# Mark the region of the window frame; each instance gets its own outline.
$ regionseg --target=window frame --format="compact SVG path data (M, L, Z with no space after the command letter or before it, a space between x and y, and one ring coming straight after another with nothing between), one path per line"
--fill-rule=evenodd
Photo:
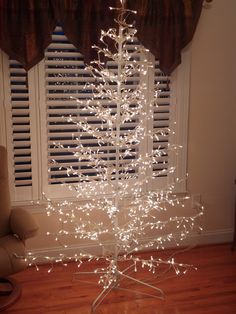
M1 90L0 95L0 120L1 124L0 131L0 144L8 147L8 161L10 189L13 205L29 205L31 201L42 200L42 193L45 189L45 176L43 172L43 167L45 167L45 147L48 143L44 140L40 131L43 122L43 109L40 105L43 100L42 95L39 91L40 82L42 82L42 70L39 68L44 66L44 60L28 71L29 95L29 101L31 105L31 123L32 167L34 170L32 173L32 182L37 183L32 185L29 189L27 200L21 199L26 196L25 189L14 186L14 180L12 172L14 166L13 161L13 151L11 133L11 110L10 101L9 84L9 74L8 57L2 50L0 53L0 67L2 70L0 85ZM171 135L170 141L183 147L178 154L170 156L170 163L176 165L176 169L173 176L168 176L168 183L177 178L181 179L175 185L174 193L186 193L187 148L188 122L188 108L190 80L190 62L191 50L189 47L182 52L182 62L173 73L171 76L171 99L170 106L174 108L171 113L170 118L171 123L170 128L175 128L175 135ZM152 190L158 188L155 181L155 188L153 185L148 187ZM73 197L69 193L62 198ZM162 185L161 178L158 178L160 186ZM60 200L55 194L55 199ZM153 145L150 142L146 145ZM44 141L44 146L41 145ZM152 56L149 58L153 60ZM56 186L60 190L58 185Z

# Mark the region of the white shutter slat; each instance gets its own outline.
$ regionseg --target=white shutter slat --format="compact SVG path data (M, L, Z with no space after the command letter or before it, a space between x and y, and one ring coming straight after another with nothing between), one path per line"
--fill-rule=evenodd
M12 69L10 68L10 73L11 77L13 76L18 77L20 73L21 74L25 75L25 71L23 67L16 68L14 67L14 69ZM13 65L11 66L15 66L17 63L18 62L14 60L10 60L10 66Z
M53 158L53 160L57 161L57 163L53 165L53 163L52 162L48 162L49 167L54 168L52 167L56 168L55 167L59 168L65 166L63 167L68 167L72 166L76 168L77 167L84 166L88 166L93 165L93 167L96 163L91 161L89 163L85 161L84 162L80 162L74 161L74 163L70 160L65 159L65 162L60 162L61 159L59 159ZM111 160L107 159L106 162L107 165L115 165L116 163L115 159ZM119 162L119 164L125 165L123 164L129 164L130 162L130 160L121 159ZM82 172L86 170L82 169ZM75 159L75 158L76 157L72 158Z
M56 132L54 129L54 132L50 132L48 135L48 138L52 141L59 143L62 141L60 140L64 140L68 139L69 141L74 138L80 140L80 137L82 137L81 140L83 144L86 144L86 140L83 141L84 138L85 140L86 133L84 132L76 132L72 130L74 129L67 129L67 132L59 126L58 125L58 129L61 129ZM121 131L121 136L125 134L127 134L127 132L123 131ZM95 137L94 139L94 143L98 143L98 141ZM89 138L87 142L89 144L91 144L91 140ZM132 134L131 131L130 134ZM49 128L48 131L49 133ZM65 143L64 145L66 145ZM104 133L105 135L105 132ZM91 136L90 137L91 139Z
M56 42L52 43L49 45L47 50L48 50L52 49L53 51L58 50L75 50L75 48L72 44L68 43L54 43ZM58 56L59 58L59 55Z
M88 92L89 90L85 88L86 82L83 83L85 84L77 85L71 85L67 84L59 85L47 85L46 87L49 92L45 95L50 98L57 97L63 98L65 95L69 94L69 98L71 96L78 97L79 99L80 94L76 93L71 93L71 91L87 91L86 95L87 95L88 98ZM132 90L136 89L138 85L137 83L135 84L126 84L126 88ZM116 88L116 86L111 86L109 87L111 90L115 90ZM59 93L56 91L64 91L64 93Z
M73 60L69 61L61 60L58 58L58 60L46 60L45 63L46 66L50 66L50 67L54 66L58 67L63 66L71 66L75 67L77 66L81 67L84 66L84 62L79 60L77 61L78 60Z
M116 156L116 152L114 146L109 148L103 149L99 148L99 150L97 146L95 147L90 147L91 151L92 153L93 151L93 157L96 158L100 156L102 158L115 158ZM73 149L73 152L66 151L62 149L58 149L58 147L56 150L50 149L49 148L50 156L55 156L56 158L59 154L60 156L59 159L64 160L75 159L79 158L74 155L77 151L79 154L80 150L81 149ZM130 152L131 155L136 155L136 152ZM87 160L86 156L81 160ZM62 153L63 151L64 155L60 155L61 151ZM121 155L124 155L124 153L120 152Z
M24 173L18 172L20 173L16 173L15 176L18 180L21 179L23 179L24 181L25 177L25 173ZM32 175L30 171L28 174L31 175Z
M12 82L13 80L13 82L17 80L18 83L22 83L22 82L26 83L27 82L27 78L25 76L21 76L17 75L17 77L14 72L12 74L11 72L11 77L10 78Z
M78 178L75 176L76 177L70 176L66 176L66 175L63 177L56 178L58 177L56 177L52 179L49 179L49 183L53 184L76 183L78 182ZM83 182L93 182L100 181L101 183L101 178L99 178L97 172L93 172L93 173L89 175L84 175L86 176L83 180ZM137 179L137 174L134 173L129 175L130 179L133 178ZM119 177L122 178L122 174L120 174ZM115 180L115 178L113 175L113 180Z
M66 93L47 93L46 96L48 98L52 98L53 100L58 99L58 100L67 99L67 98L70 99L72 97L79 98L83 98L87 99L89 98L89 94L85 92L84 91L82 88L80 93L76 92L72 94L73 93L64 92ZM79 89L80 88L76 89L79 90ZM91 96L91 93L90 94Z
M28 125L29 123L27 115L26 117L23 116L22 118L22 113L20 110L19 115L20 116L16 116L17 114L18 113L14 112L14 116L12 120L13 120L13 124L18 124L16 123L21 124Z
M31 164L27 165L28 164L20 164L17 166L19 171L26 171L31 173Z
M17 184L17 186L31 186L32 184L31 173L27 174L29 175L29 179L28 180L24 178L27 177L25 175L23 179L22 177L20 177L16 178Z
M57 41L63 41L67 42L67 37L63 34L54 32L52 35L52 39L54 42ZM58 28L57 32L60 32L60 28Z
M19 146L15 145L15 153L18 155L29 155L30 147Z
M90 144L89 148L90 147L92 151L95 151L99 150L101 152L111 150L115 150L115 147L111 145L103 146L92 145L93 143L89 142L90 141L86 140L87 141L85 142ZM56 153L65 152L64 148L59 147L55 147L51 148L49 146L48 151L48 152L52 153ZM75 148L78 146L74 145L69 147L68 148L67 152L69 153L78 152L80 151L80 148ZM135 145L134 145L130 147L134 149L135 147ZM94 143L95 145L96 144L98 143ZM65 143L68 144L68 142ZM75 143L78 144L78 143L79 142ZM122 148L125 149L125 148L126 147ZM70 148L70 147L71 147L71 151ZM72 147L73 147L73 151L72 148Z
M27 153L28 154L23 154L19 156L15 155L14 158L15 162L18 163L16 162L26 163L30 163L31 161L31 157L27 157L25 156L29 154Z
M76 120L71 124L65 124L65 116L64 118L59 116L60 117L52 117L48 118L48 122L53 123L55 123L55 125L50 125L50 130L57 129L58 127L59 126L64 128L62 129L73 129L77 128L76 124L76 121L85 121L85 119L88 124L91 124L91 126L105 129L108 125L107 123L103 122L96 117L91 116L87 117L81 116L74 118ZM126 122L126 123L121 125L121 129L133 128L138 124L135 122ZM163 119L167 115L163 115ZM24 118L22 118L22 121L24 121ZM20 119L19 117L19 121L21 121Z
M17 93L21 93L21 94L25 92L26 93L28 93L28 89L26 88L25 84L23 85L15 84L14 85L13 81L11 81L11 89L15 91L17 91L15 90L19 91L15 94L19 96L19 94ZM19 81L21 84L24 82L26 82L26 80L24 81ZM18 80L18 78L14 78L16 79Z
M31 139L30 138L30 134L28 133L13 133L13 137L14 145L18 143L18 146L20 142L22 146L26 144L27 142L30 146Z
M48 75L60 74L64 74L73 75L71 74L82 75L80 76L85 75L83 76L89 75L90 72L84 69L81 69L81 73L78 73L78 69L76 68L57 68L53 67L55 68L47 68L45 69L45 73Z
M13 101L17 101L15 100L21 98L21 100L28 100L28 92L25 92L25 89L24 92L19 93L15 93L13 90L11 93L11 97Z
M50 91L47 95L48 97L52 97L53 95L57 93L57 91L63 91L65 92L61 95L68 93L70 93L71 96L73 96L73 94L71 94L71 91L76 91L85 90L85 86L86 82L82 82L84 83L80 85L76 84L78 85L71 84L70 86L69 82L61 85L58 84L58 82L53 83L55 84L47 85L46 87L48 91ZM93 79L90 80L93 81ZM55 81L55 78L54 79Z
M29 116L29 110L26 108L22 108L22 107L15 109L13 105L12 108L13 106L12 111L12 115L14 116L15 114L15 116L19 115L19 117L25 116Z
M13 118L13 124L12 129L13 127L13 133L30 133L30 126L27 124L30 122L26 121L28 122L22 124L18 124L14 123L15 118L14 120Z
M113 148L114 150L114 146L106 146L104 145L98 146L98 142L97 139L91 138L84 138L82 135L79 141L83 144L87 144L91 147L96 146L96 147L100 147L102 149L104 148L111 149ZM65 139L67 140L61 139L58 142L62 145L64 145L68 147L71 146L76 147L78 144L78 140L73 140ZM55 140L51 140L49 137L48 141L49 147L54 146L55 142ZM131 148L136 148L137 145L134 144L129 146ZM55 150L58 148L54 148L51 150ZM122 147L121 148L122 150ZM49 149L50 151L50 148Z
M58 76L56 82L55 81L55 77L48 77L46 80L46 82L50 82L54 83L54 84L59 86L58 83L61 82L63 83L63 86L70 86L70 83L73 82L75 83L80 82L85 83L85 78L82 74L81 76L75 77ZM94 80L94 78L92 77L88 77L87 76L86 81L93 82Z
M47 93L46 95L50 102L51 101L55 101L57 98L60 102L63 98L64 101L68 102L68 100L71 100L71 97L81 99L87 99L91 98L91 91L90 93L86 92L83 92L85 91L81 89L81 92L77 93L76 92L72 93L57 93L51 94ZM50 104L49 102L46 104Z
M77 100L73 98L69 98L65 100L47 100L48 107L47 110L49 110L47 111L54 110L53 106L57 107L57 109L65 110L65 111L69 109L67 108L70 108L69 110L73 110L74 107L76 109L77 114L80 107L83 109L82 112L88 112L89 114L89 110L86 110L86 108L84 104L84 99L77 101ZM102 99L99 99L99 103L105 107L103 108L115 106L117 105L113 102ZM90 103L91 106L97 104L97 101L95 101L91 100ZM88 98L88 94L86 94L86 98ZM74 97L74 94L71 96ZM59 106L60 107L62 108L59 109ZM73 106L73 108L72 109L71 107Z
M66 51L64 52L60 52L60 57L67 58L82 58L82 55L78 52ZM48 58L55 58L55 52L49 52L51 51L47 52L49 51L45 52L45 57Z
M155 129L159 128L168 127L169 125L169 119L166 119L162 121L163 120L158 119L156 121L155 119L153 123L154 127L154 132L155 130Z
M169 110L169 102L170 102L169 98L165 97L166 98L160 98L156 101L157 107L155 107L155 110Z
M13 110L16 106L17 108L18 109L22 109L20 108L27 109L28 109L28 113L29 111L28 101L26 100L12 100L11 102Z

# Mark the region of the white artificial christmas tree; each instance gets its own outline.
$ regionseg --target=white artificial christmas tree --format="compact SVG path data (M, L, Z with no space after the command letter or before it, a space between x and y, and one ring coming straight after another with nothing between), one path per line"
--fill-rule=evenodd
M175 167L167 164L160 170L152 171L167 156L177 154L180 147L170 143L166 146L158 146L144 151L143 147L160 138L170 137L172 133L171 129L165 127L156 129L152 128L154 111L158 106L158 98L161 93L161 87L157 84L153 89L142 79L154 65L147 60L148 51L137 42L135 26L127 23L127 16L136 12L125 9L124 1L121 1L121 8L111 8L117 11L116 27L101 32L101 47L92 47L98 51L98 60L92 62L86 69L89 74L88 81L84 87L88 94L87 98L76 98L78 114L64 116L68 123L74 124L79 131L93 139L93 146L87 146L79 136L74 138L77 144L70 147L56 141L54 146L72 154L79 163L84 162L87 166L87 171L82 167L69 166L65 168L68 176L76 179L76 183L66 183L67 187L74 193L76 200L57 202L51 201L45 194L48 215L58 218L61 228L56 232L49 231L48 235L53 236L63 247L68 247L72 238L80 245L81 241L88 240L97 244L102 249L96 254L80 249L72 256L47 257L52 263L69 259L77 261L79 265L85 260L105 260L104 269L95 269L94 273L99 275L99 283L104 289L93 305L94 310L110 289L119 287L121 278L127 278L156 291L156 297L163 297L163 292L157 287L137 279L130 272L137 272L139 265L146 267L159 278L158 268L164 266L178 274L183 273L192 265L176 263L173 257L166 259L151 256L147 260L139 257L138 252L143 250L158 251L165 248L166 244L176 246L194 230L199 230L196 220L202 215L202 206L193 214L167 217L169 208L176 206L176 214L190 196L179 196L174 193L175 184L181 179L174 177ZM170 178L165 187L156 189L154 181L162 175ZM138 82L136 87L129 84L135 78ZM124 268L121 263L129 261L129 266ZM152 95L151 100L146 93L151 91ZM52 160L53 165L57 166L57 160ZM31 257L31 263L38 259Z

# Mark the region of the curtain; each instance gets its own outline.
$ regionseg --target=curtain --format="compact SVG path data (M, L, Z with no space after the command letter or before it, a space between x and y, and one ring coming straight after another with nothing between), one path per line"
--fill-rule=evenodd
M44 58L44 51L51 41L51 36L57 24L61 25L66 35L70 41L84 56L87 63L96 57L95 50L90 46L99 44L100 32L114 26L115 11L109 9L110 6L115 7L120 7L120 0L23 0L0 0L0 48L12 58L20 62L27 71ZM201 12L203 0L126 0L126 8L137 11L136 15L129 14L129 22L135 21L135 26L137 30L137 36L141 43L155 55L159 59L161 70L166 74L170 74L177 66L181 61L181 50L191 41Z

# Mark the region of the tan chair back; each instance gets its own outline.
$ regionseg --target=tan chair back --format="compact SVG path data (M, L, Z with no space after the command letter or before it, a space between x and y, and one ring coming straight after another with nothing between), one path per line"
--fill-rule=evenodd
M0 146L0 237L7 235L10 233L9 221L10 211L11 213L10 195L8 177L7 155L6 147Z

